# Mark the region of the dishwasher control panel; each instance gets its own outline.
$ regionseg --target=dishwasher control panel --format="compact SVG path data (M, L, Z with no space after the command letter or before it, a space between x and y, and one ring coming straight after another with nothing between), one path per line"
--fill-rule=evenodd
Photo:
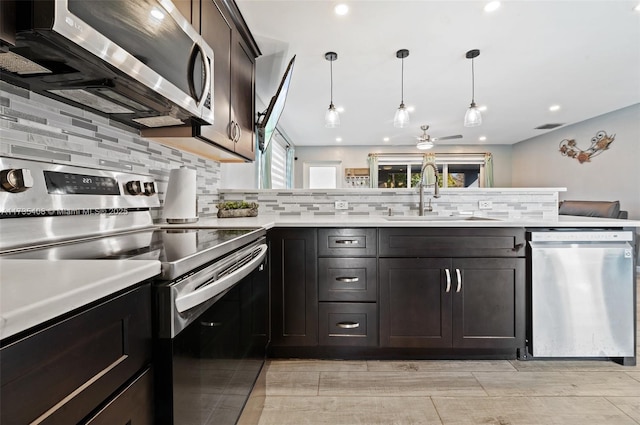
M628 242L633 241L633 235L631 231L535 231L531 233L531 241L536 242L621 242L619 241Z

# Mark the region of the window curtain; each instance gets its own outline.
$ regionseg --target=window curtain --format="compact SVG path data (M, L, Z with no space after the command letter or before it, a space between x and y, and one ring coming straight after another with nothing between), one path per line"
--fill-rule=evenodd
M295 149L292 145L287 145L286 150L286 165L285 163L286 173L285 180L286 188L294 188L294 167L295 153Z
M483 178L484 185L483 187L489 188L494 186L493 169L493 159L491 153L485 153L484 162L484 180Z
M378 188L378 154L369 154L368 158L369 166L369 172L370 188Z
M272 185L271 180L271 167L272 147L273 143L270 143L265 151L261 153L260 158L260 183L259 187L262 189L270 189Z

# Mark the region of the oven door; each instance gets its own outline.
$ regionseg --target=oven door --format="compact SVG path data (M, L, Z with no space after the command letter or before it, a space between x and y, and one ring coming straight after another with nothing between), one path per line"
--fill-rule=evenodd
M177 310L196 301L201 295L187 296L198 291L202 294L208 288L220 283L225 277L209 282L197 277L198 273L172 284L191 288L187 294L174 289L172 298L175 317L180 319L178 327L173 327L175 334L156 338L154 342L156 346L154 363L156 378L156 424L235 424L239 417L264 363L268 338L268 274L265 269L266 245L258 244L250 248L258 254L237 270L227 275L231 281L240 280L209 299L181 312ZM162 284L156 288L158 294L162 293ZM162 302L163 297L157 297L156 302ZM229 284L229 280L222 283L223 287ZM213 294L218 290L208 289Z

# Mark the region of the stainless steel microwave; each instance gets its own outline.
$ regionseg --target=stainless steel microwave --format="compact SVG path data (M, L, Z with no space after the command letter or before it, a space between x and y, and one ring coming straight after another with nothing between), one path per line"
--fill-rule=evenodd
M41 94L82 108L96 111L118 121L141 128L180 125L187 123L213 124L213 76L214 58L213 51L169 0L27 0L16 2L15 12L16 32L15 43L0 49L0 78Z

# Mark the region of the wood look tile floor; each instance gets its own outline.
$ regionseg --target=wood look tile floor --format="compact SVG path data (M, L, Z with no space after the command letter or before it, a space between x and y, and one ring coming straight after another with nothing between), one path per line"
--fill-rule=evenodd
M238 425L415 425L419 424L450 425L480 424L485 425L595 425L640 424L640 366L629 367L606 361L557 360L551 361L354 361L332 360L268 360L260 378L266 381L266 390L254 390Z

